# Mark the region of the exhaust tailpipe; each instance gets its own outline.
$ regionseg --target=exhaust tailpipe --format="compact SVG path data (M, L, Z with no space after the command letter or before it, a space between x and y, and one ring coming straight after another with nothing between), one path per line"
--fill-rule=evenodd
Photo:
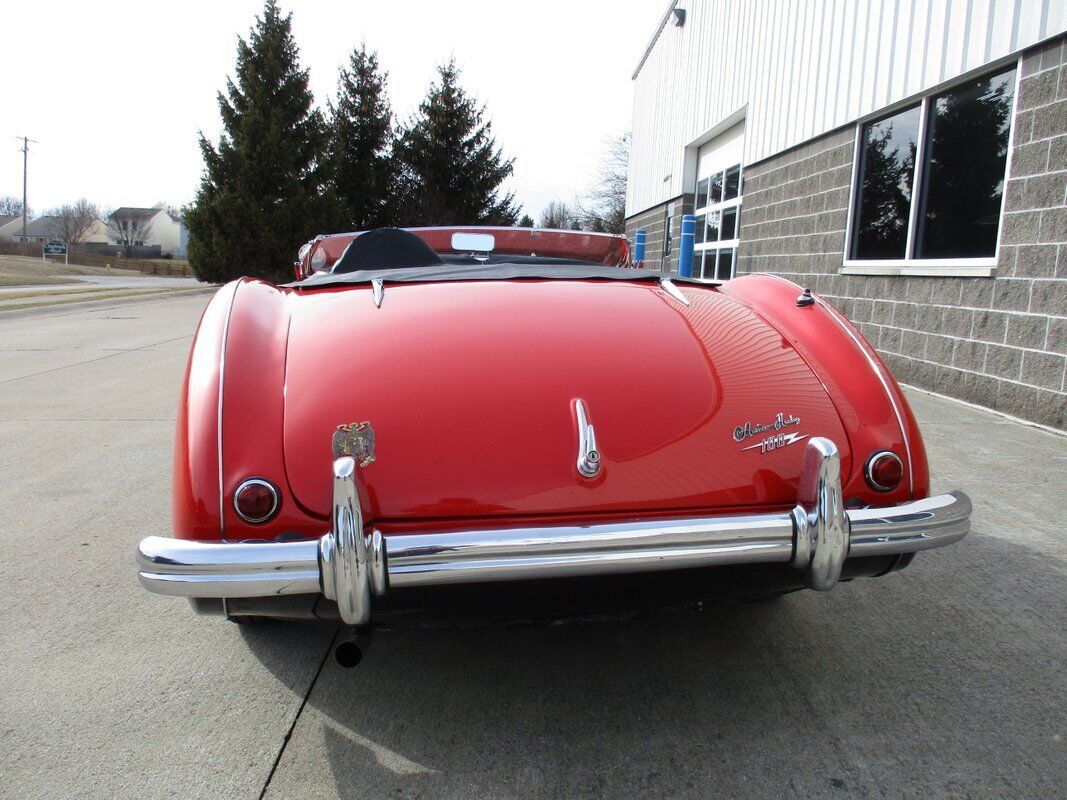
M350 635L343 639L336 645L334 653L337 663L348 670L360 664L370 644L371 639L369 629L355 629Z

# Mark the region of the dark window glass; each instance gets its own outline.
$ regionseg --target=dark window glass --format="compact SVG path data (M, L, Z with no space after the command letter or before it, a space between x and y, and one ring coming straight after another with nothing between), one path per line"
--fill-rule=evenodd
M720 218L720 211L712 211L707 214L707 228L705 242L717 242L719 238Z
M698 244L705 242L706 219L705 215L696 215L695 243Z
M731 279L733 270L734 252L734 248L719 250L718 265L716 275L717 280L724 281Z
M740 166L738 165L726 170L723 200L730 200L735 198L739 195L740 185Z
M695 208L697 209L702 208L707 205L709 180L706 178L698 182L697 186L695 202Z
M916 253L919 258L971 257L994 257L1003 192L1009 133L1015 86L1015 69L995 75L988 75L950 90L930 101L924 152L924 162Z
M861 137L861 171L859 183L859 199L854 221L853 257L857 259L901 259L905 256L920 115L920 106L914 106L882 120L864 125Z
M708 203L713 205L722 201L723 174L721 172L711 176L710 181Z
M702 278L702 273L703 251L696 251L693 256L692 267L692 277L697 279Z
M720 235L720 240L728 240L736 238L738 207L725 208L722 213L722 219Z

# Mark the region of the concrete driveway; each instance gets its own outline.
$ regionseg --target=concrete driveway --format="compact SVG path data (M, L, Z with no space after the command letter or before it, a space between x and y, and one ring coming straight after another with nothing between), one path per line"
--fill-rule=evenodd
M379 636L361 667L345 672L329 657L333 631L280 624L246 630L218 619L194 617L184 601L148 595L137 586L131 554L141 535L168 532L172 427L187 347L206 297L194 296L6 320L0 314L0 647L0 797L33 797L638 797L1064 797L1067 784L1067 535L1067 439L919 393L909 394L924 431L938 491L961 486L976 505L973 533L960 545L922 555L904 573L844 585L830 594L800 593L767 604L710 606L699 612L645 616L628 622L501 630L417 632Z

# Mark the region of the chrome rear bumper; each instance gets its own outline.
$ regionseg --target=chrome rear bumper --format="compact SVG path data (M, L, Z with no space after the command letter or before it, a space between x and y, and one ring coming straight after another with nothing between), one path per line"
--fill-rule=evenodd
M847 510L842 505L839 454L831 441L813 437L807 447L797 506L786 513L560 526L483 529L386 536L374 528L365 533L356 488L356 462L347 457L335 460L333 529L316 540L271 543L197 541L151 536L141 541L137 555L140 583L154 593L199 598L228 598L317 593L336 601L342 619L353 626L370 621L372 597L390 588L662 570L717 565L788 562L803 573L810 587L824 591L835 586L846 558L908 553L943 546L962 539L969 530L971 500L959 491L889 507Z

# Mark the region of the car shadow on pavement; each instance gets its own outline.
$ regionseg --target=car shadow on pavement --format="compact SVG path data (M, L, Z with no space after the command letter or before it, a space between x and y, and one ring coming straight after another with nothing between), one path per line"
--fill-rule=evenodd
M961 548L922 556L904 573L853 582L827 594L806 592L763 603L706 605L700 610L646 614L630 620L517 628L441 629L379 633L359 668L345 671L328 658L267 793L282 796L332 775L330 796L537 797L708 796L1053 796L1067 779L1063 758L1065 636L1062 566L992 537L971 536ZM247 635L248 645L269 669L277 651L267 630Z

